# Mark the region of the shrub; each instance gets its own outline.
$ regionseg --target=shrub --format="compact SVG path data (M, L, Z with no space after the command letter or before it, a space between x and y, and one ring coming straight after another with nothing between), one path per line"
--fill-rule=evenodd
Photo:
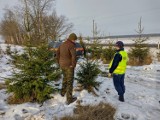
M147 37L143 37L142 35L144 28L142 28L141 20L140 18L140 22L138 24L138 28L137 32L138 34L138 38L132 41L136 42L134 43L134 47L129 50L129 59L130 57L129 61L130 59L129 63L132 65L142 65L150 63L147 59L150 58L150 59L152 63L151 54L150 56L150 51L147 45L149 45L145 43L148 39Z
M92 41L94 42L91 44L91 45L87 50L87 52L91 53L91 59L96 60L101 58L102 48L103 47L99 45L100 41L97 39L96 39Z
M87 53L91 53L91 54L90 58L94 60L97 60L101 58L102 51L102 47L100 46L91 46L91 47L87 49Z
M134 65L139 65L150 64L152 61L152 59L150 55L149 54L149 49L148 48L144 48L134 47L136 48L131 48L131 50L129 52L129 56L130 60L129 58L129 64Z
M0 83L0 91L2 89L6 89L6 85L4 83Z
M103 63L108 63L113 59L115 52L116 54L116 49L114 48L113 43L109 41L108 43L108 47L104 49L103 48L102 55L102 59Z
M16 69L11 78L7 78L6 82L7 86L7 90L9 93L13 93L13 95L10 100L9 98L10 103L12 103L11 101L20 101L27 102L29 101L42 103L45 100L50 98L50 94L56 89L54 88L48 84L49 82L59 78L60 74L59 69L54 65L55 63L55 61L52 56L53 56L53 53L49 51L48 50L47 45L42 45L36 48L28 47L27 47L24 53L19 55L19 54L12 55L13 62Z
M101 58L102 48L103 47L94 47L96 48L92 48L92 57L95 61L96 60Z
M10 45L7 45L6 50L6 52L5 52L7 55L11 55L12 54L11 47Z
M80 44L84 50L84 57L86 57L86 49L87 49L82 37L82 36L79 37L80 43Z
M114 120L114 117L116 110L115 108L108 104L102 103L99 104L94 106L89 105L87 106L77 106L77 108L75 108L74 113L74 115L72 116L66 116L61 119L62 120Z
M160 61L160 51L156 53L158 54L157 55L158 61Z
M95 62L87 60L85 63L81 64L80 63L80 68L77 73L77 78L75 79L79 82L78 83L82 85L84 89L88 90L88 92L90 92L94 93L93 87L94 88L95 88L97 91L100 84L100 82L97 82L96 79L97 75L100 73L100 69L99 69L97 64Z

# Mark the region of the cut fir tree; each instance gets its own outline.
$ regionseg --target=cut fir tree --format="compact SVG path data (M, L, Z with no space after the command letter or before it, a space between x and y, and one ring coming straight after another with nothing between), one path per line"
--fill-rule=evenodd
M96 81L96 79L99 73L100 73L100 69L99 69L97 64L95 62L87 60L87 61L82 64L80 64L80 69L78 70L76 79L78 82L78 83L82 85L82 87L95 95L96 95L95 90L94 92L94 87L97 91L100 84L100 82Z
M14 103L33 102L37 102L41 103L50 98L50 94L54 92L55 90L55 88L54 88L48 84L51 81L53 81L59 78L60 76L60 72L58 66L57 68L55 64L55 60L53 57L53 53L49 51L47 45L43 44L41 46L35 47L26 47L26 48L23 54L16 54L12 55L12 60L15 67L17 69L13 74L11 78L7 79L6 83L7 85L7 90L9 93L13 93L13 97L12 95L8 101L10 103Z

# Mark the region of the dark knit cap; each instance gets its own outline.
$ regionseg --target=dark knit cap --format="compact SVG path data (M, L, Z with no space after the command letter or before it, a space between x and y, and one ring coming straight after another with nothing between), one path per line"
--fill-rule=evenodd
M77 35L74 33L72 33L70 34L68 39L71 40L77 40Z
M117 43L116 41L116 46L120 47L121 48L125 47L124 46L124 43L122 41L118 41Z

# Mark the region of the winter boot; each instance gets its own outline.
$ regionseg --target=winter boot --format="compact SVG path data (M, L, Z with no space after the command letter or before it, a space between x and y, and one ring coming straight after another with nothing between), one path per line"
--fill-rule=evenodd
M77 97L73 97L72 100L73 101L67 101L66 104L68 105L76 101L77 99Z
M119 96L119 101L124 102L124 96L122 95Z
M60 95L62 96L60 97L64 97L66 95L61 93Z

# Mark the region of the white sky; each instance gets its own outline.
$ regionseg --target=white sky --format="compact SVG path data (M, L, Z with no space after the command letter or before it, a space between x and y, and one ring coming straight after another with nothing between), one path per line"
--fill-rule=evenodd
M145 33L160 33L160 0L56 0L56 9L59 15L64 15L70 19L68 20L74 24L74 32L78 34L81 33L85 36L91 36L92 34L92 20L94 19L96 22L101 32L101 34L107 35L134 34L135 34L135 30L140 17L142 16L142 23L145 28L144 34ZM2 16L2 9L7 6L11 6L12 5L17 3L12 1L18 1L16 0L0 0L0 19Z

